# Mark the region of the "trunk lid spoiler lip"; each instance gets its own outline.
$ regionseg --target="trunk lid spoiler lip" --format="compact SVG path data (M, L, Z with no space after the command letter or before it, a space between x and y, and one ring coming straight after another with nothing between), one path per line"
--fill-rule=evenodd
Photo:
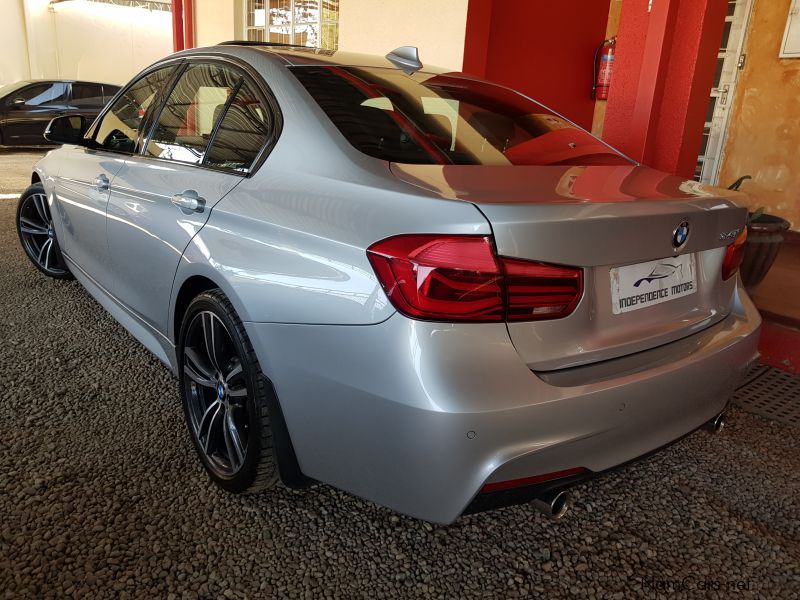
M405 164L391 162L389 166L391 173L401 181L436 194L444 199L470 202L478 205L493 204L609 204L648 201L670 201L706 198L730 199L743 198L743 193L702 184L644 166L630 165L608 166L514 166Z

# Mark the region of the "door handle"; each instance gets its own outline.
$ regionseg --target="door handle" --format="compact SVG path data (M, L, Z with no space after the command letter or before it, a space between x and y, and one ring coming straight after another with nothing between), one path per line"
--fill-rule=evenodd
M728 97L730 90L730 84L724 84L720 89L721 94L720 97L720 106L725 106L727 103Z
M204 198L200 197L198 193L194 190L185 190L184 192L173 195L171 199L172 203L185 211L196 212L203 212L206 202Z
M98 191L108 191L110 182L108 178L105 174L101 174L94 178L93 182L95 187Z

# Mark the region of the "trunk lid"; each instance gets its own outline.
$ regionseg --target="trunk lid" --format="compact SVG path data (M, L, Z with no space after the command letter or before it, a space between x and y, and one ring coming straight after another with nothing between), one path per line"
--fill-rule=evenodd
M518 351L531 369L545 371L571 367L639 352L695 333L721 320L730 310L737 277L722 281L720 272L725 250L746 223L747 211L731 201L739 194L706 186L640 166L449 166L392 164L392 171L399 179L452 200L468 201L476 205L490 222L499 255L584 268L584 293L574 313L562 319L509 323L507 328ZM676 249L673 237L689 236ZM654 260L652 264L629 267Z

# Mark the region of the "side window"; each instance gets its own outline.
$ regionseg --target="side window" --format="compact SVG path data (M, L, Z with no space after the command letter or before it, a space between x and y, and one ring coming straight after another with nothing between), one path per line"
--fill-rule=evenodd
M120 90L120 86L115 86L103 84L103 104L107 104L116 94Z
M96 129L95 140L97 146L107 150L125 152L134 152L140 126L149 106L156 100L160 91L166 84L174 68L170 66L151 72L130 85L105 114Z
M15 101L19 99L24 100L24 104L28 106L37 106L55 103L62 102L66 99L67 84L60 82L49 83L30 86L21 90L13 95Z
M271 114L265 108L253 89L248 83L243 83L225 112L211 146L205 157L205 164L245 172L249 169L261 149L267 141L272 130Z
M104 106L103 95L103 86L99 84L85 83L77 83L72 83L72 105L76 107L97 108Z
M204 159L211 134L227 103L242 78L235 70L221 65L211 63L192 65L186 70L177 83L162 109L145 149L145 155L192 164L200 164Z

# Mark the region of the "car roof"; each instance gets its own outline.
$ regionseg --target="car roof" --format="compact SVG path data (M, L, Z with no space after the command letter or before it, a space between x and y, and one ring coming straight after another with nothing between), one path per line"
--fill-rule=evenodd
M22 80L11 83L7 85L23 86L31 84L52 83L79 83L84 84L84 83L109 86L122 87L118 84L115 84L104 82L81 80L69 79L42 78L38 79L34 79Z
M348 66L377 67L397 69L396 65L383 56L338 50L333 50L277 43L246 41L238 41L223 42L213 47L199 48L186 51L180 54L189 55L199 53L240 54L240 49L247 49L282 62L288 66ZM446 69L425 65L422 71L436 73L445 72ZM393 50L389 48L387 52Z

